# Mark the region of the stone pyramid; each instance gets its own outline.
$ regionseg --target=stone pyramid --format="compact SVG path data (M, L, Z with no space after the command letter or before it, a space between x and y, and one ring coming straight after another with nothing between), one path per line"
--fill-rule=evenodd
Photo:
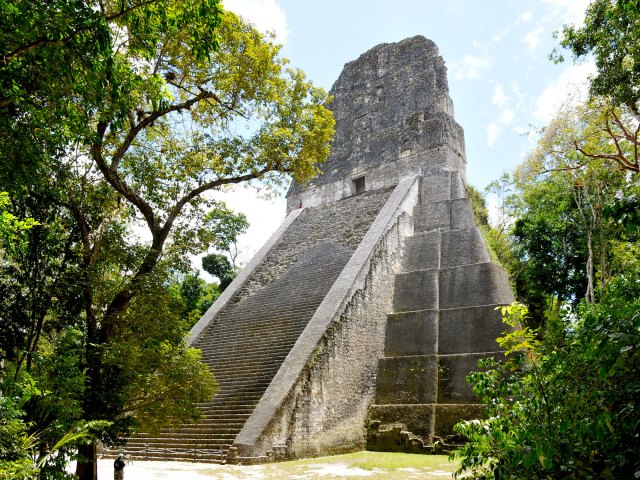
M497 352L496 337L503 328L495 307L513 301L505 272L491 261L465 193L466 165L463 131L453 118L453 105L449 97L445 66L434 42L419 36L393 44L380 44L346 66L331 90L337 131L330 158L321 167L323 174L305 185L292 184L287 196L288 212L286 220L191 331L189 342L203 351L203 357L220 383L220 391L211 401L201 405L203 416L199 423L166 430L155 436L139 434L129 440L126 449L139 458L176 459L217 462L253 463L358 450L428 451L436 438L448 439L454 422L481 415L481 408L463 379L480 357Z

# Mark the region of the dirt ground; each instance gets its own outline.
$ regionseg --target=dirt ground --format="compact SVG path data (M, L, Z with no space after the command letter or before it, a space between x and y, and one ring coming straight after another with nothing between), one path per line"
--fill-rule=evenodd
M335 479L406 480L416 479L439 480L450 478L457 465L448 461L446 456L437 456L360 452L359 453L255 466L217 465L195 463L150 461L134 460L125 467L125 480L154 480L158 479L197 480L278 480L290 479L294 480ZM99 460L98 480L113 479L113 460Z

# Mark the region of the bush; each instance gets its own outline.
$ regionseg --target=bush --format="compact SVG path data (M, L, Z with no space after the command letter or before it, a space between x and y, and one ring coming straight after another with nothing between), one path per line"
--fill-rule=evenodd
M468 443L451 455L462 460L456 478L466 472L476 479L577 479L640 478L640 307L640 279L620 278L611 282L601 304L595 305L581 304L575 312L561 309L558 318L551 320L555 328L547 328L544 340L538 340L538 332L522 327L498 340L507 350L504 360L489 359L480 363L484 371L470 374L468 380L486 407L487 419L460 422L456 427L457 431L467 437ZM506 323L513 325L523 324L528 311L523 305L515 304L503 309Z

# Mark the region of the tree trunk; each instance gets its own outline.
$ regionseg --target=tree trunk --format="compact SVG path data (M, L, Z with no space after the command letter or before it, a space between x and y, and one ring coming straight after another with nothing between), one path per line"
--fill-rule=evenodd
M87 445L83 444L79 445L78 450L79 457L76 469L76 474L80 480L97 480L97 441L93 441Z
M589 226L588 231L587 241L588 251L588 255L586 267L587 285L587 290L585 296L586 301L589 303L594 303L595 299L594 290L594 264L593 241L593 233L591 228Z
M606 240L603 235L601 235L600 254L600 282L599 301L602 302L603 297L606 284L608 278L607 265L607 247Z

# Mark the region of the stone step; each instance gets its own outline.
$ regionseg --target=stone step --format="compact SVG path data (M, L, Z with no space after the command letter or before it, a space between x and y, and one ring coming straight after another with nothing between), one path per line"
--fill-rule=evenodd
M139 436L141 435L132 436L128 441L129 445L158 444L164 443L171 444L193 444L197 443L201 445L208 444L221 444L232 443L239 432L239 430L229 433L183 434L179 432L163 432L159 433L154 436Z

